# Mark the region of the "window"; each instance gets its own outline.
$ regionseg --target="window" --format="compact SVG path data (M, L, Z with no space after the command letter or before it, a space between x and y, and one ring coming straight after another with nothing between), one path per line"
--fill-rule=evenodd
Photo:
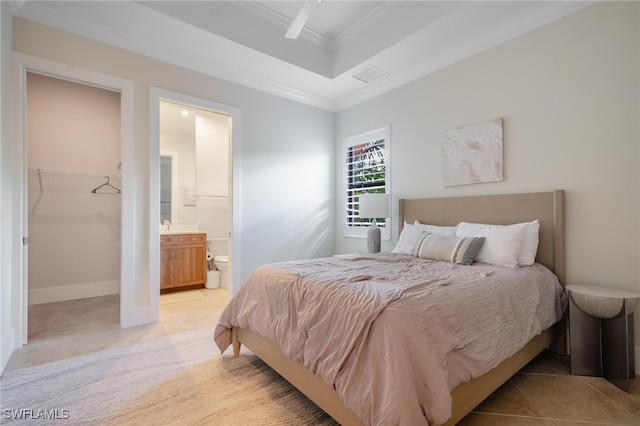
M358 135L346 138L343 147L345 171L344 176L344 236L365 236L368 228L374 219L381 229L383 239L390 239L390 227L388 223L388 218L368 218L360 217L358 211L359 195L366 192L383 193L389 193L389 125L385 127Z

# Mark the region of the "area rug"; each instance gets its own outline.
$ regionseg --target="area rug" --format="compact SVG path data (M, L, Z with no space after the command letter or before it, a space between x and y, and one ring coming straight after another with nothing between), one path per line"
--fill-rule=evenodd
M213 342L213 327L208 327L42 365L10 371L0 380L0 424L36 424L131 425L336 425L336 422L249 351L243 349L241 357L233 358L230 347L223 356Z

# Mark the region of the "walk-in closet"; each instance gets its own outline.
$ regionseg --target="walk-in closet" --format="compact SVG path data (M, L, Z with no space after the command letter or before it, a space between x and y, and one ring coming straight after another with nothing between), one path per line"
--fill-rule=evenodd
M65 310L79 308L65 308L64 301L103 297L95 302L99 305L114 304L113 314L104 316L105 327L120 327L119 310L121 226L121 106L120 93L36 73L28 72L27 77L26 100L26 142L28 175L26 181L28 196L28 270L29 340L36 338L43 330L62 326ZM60 335L67 333L74 326L65 323ZM31 313L39 313L39 317L32 317Z

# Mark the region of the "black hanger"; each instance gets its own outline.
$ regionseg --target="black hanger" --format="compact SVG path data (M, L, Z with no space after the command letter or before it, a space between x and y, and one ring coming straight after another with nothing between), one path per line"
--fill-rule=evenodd
M115 193L121 193L121 190L110 183L110 176L105 176L105 178L108 181L95 188L91 191L92 193L101 194L98 192L97 191L106 186L107 187L109 187L116 191Z

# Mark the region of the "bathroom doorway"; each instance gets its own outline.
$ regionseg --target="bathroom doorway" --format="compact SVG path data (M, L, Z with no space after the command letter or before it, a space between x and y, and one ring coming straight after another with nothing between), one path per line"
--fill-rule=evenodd
M171 299L189 299L199 292L210 295L215 292L224 292L225 300L234 294L234 271L239 256L233 245L234 215L238 215L238 209L234 209L234 179L233 146L237 136L237 122L239 118L237 109L205 100L158 89L152 89L152 102L158 105L157 163L158 167L158 234L164 236L184 232L206 233L207 265L207 283L195 289L186 288L193 295L188 297L183 291L163 294L160 299L161 305ZM159 269L164 270L167 257L159 256ZM156 128L152 114L152 129Z

